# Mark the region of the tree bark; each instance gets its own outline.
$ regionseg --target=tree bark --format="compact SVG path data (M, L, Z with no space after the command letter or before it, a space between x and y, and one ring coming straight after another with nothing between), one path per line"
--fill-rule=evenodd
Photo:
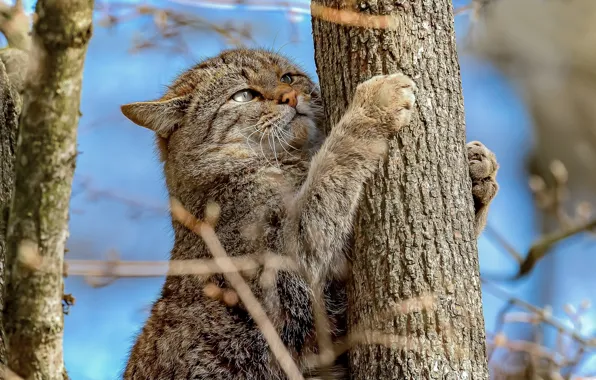
M0 116L0 312L4 307L5 271L6 250L7 246L6 237L9 210L14 186L14 163L20 107L20 99L18 94L10 82L8 73L4 64L2 57L0 55L0 105L1 109ZM7 366L6 347L6 340L2 318L0 318L0 368Z
M63 257L67 230L69 202L76 157L76 132L80 113L79 109L84 58L92 31L93 0L38 0L36 8L37 19L33 27L33 41L28 74L24 92L24 98L15 165L16 173L14 196L9 218L7 276L7 297L4 316L8 347L8 366L15 373L26 379L61 379L65 376L62 349L63 313L61 302L63 295Z
M316 62L329 125L336 123L346 108L357 84L377 74L390 74L400 70L414 79L418 87L416 111L410 126L403 129L391 143L389 156L363 194L355 228L355 242L352 254L352 277L350 281L348 318L351 334L363 329L393 336L394 345L360 344L350 351L350 371L352 379L488 379L476 238L474 234L474 211L465 146L465 128L462 89L455 43L454 18L451 0L366 0L350 4L337 0L319 0L313 4L313 29ZM353 27L320 19L321 6L379 16L392 15L391 22L376 20L393 27L384 29ZM396 310L387 315L397 303L421 297L431 293L434 298L432 309L399 314Z

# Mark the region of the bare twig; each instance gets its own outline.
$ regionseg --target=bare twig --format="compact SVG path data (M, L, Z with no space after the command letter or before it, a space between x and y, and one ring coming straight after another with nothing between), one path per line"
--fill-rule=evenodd
M570 227L566 229L548 234L543 237L532 245L524 261L520 265L519 271L516 277L518 279L528 274L534 267L539 260L543 258L548 251L557 243L579 233L591 230L596 228L596 219L594 219L582 224Z
M548 373L551 379L564 379L561 375L562 371L568 372L567 380L574 373L575 369L583 359L586 353L593 352L596 345L596 339L587 339L582 337L577 323L572 328L553 318L551 308L547 307L541 309L509 295L504 291L491 285L488 290L500 297L510 297L507 303L499 313L495 332L487 334L488 359L490 364L494 352L499 348L505 350L505 356L523 360L523 365L516 367L515 376L524 372L528 376L541 376ZM533 341L524 341L508 339L503 330L506 323L524 323L529 325L533 332ZM556 346L552 350L543 344L543 335L544 325L553 326L557 331L557 339ZM576 320L590 306L588 302L582 302L578 310L568 304L565 308L572 320ZM570 338L578 347L573 349L570 344L565 344L565 338ZM494 367L494 371L503 371L504 360L500 360L498 369ZM511 312L512 307L519 307L527 311L521 312Z
M276 255L249 255L237 257L232 257L227 260L223 260L219 258L207 259L156 261L121 261L116 259L110 260L66 260L68 276L102 277L115 278L136 277L140 278L151 277L194 275L208 275L238 271L242 272L255 270L265 265L276 270L295 270L295 265L291 259ZM232 267L226 265L230 261L234 263Z
M516 306L542 316L542 322L552 326L560 332L565 334L583 346L589 348L596 348L596 338L589 339L584 337L576 331L572 330L568 326L552 316L549 312L544 310L516 297L504 290L481 278L481 280L484 285L483 289L503 299L506 299L510 305ZM512 307L508 305L509 308Z
M561 230L543 236L532 244L525 258L497 231L492 226L487 225L486 229L487 237L496 242L506 250L519 264L518 272L512 279L518 279L530 273L538 262L542 259L555 244L570 237L582 232L587 232L596 228L596 218L576 225L570 226Z
M459 8L454 9L454 16L458 16L466 13L473 10L474 8L474 4L472 3L469 4L464 6L457 7Z
M267 316L265 311L250 289L248 285L239 273L235 272L224 272L223 275L236 292L255 322L257 324L270 347L273 354L288 377L293 380L303 380L303 376L295 362L281 340L274 326ZM171 210L173 218L181 223L186 227L201 236L207 246L214 257L220 259L228 267L233 268L235 263L229 258L214 231L212 226L198 220L193 216L176 200L171 198Z
M562 358L559 358L557 353L551 352L547 347L530 341L510 340L503 335L498 335L495 339L489 340L487 345L493 345L499 347L505 348L513 352L522 352L530 354L530 356L546 360L552 363L559 368L565 365Z
M313 17L337 24L346 25L357 27L364 27L372 29L384 29L393 30L397 28L398 24L398 20L395 16L389 15L370 15L344 9L341 10L328 7L312 2L311 5L311 14Z
M167 204L163 204L160 202L144 199L140 199L137 195L131 195L123 194L115 190L98 188L93 185L91 178L84 178L78 182L78 188L73 190L73 197L82 194L90 201L104 200L117 202L127 206L130 211L132 217L136 217L140 215L147 214L158 216L165 215L168 211Z
M2 379L7 380L24 380L24 379L12 371L12 370L5 366L0 365L0 373L2 376L3 374Z
M489 224L487 224L485 230L486 236L495 241L501 246L520 264L524 261L522 256L505 237L501 234L493 227Z
M327 316L325 307L323 293L320 287L314 287L312 294L312 300L314 319L319 352L318 355L318 367L327 367L333 364L337 356L334 347L331 336L330 326L328 316Z
M0 31L6 38L9 47L21 50L28 51L31 45L30 28L30 17L25 13L22 2L23 1L17 0L13 6L11 6L0 0Z
M416 349L416 345L411 338L408 344L407 337L373 331L360 325L354 327L350 333L339 342L327 347L325 355L319 354L308 355L304 360L304 365L310 369L324 367L332 363L341 355L358 344L371 344L382 345L388 347L398 347ZM377 320L381 321L387 319L400 315L434 309L436 301L436 297L430 294L396 303L393 307L389 308L378 316ZM449 326L444 326L445 329L449 329ZM323 344L330 344L328 341Z
M183 1L177 0L176 2L194 6L225 5L231 6L238 5L255 9L286 8L289 13L301 13L306 14L310 12L311 16L322 19L326 21L343 25L348 25L358 27L364 27L378 29L395 29L397 26L397 19L392 15L371 15L347 9L335 9L311 2L309 10L307 3L295 1L259 0L233 0L229 1L223 0L195 0Z
M98 23L105 27L110 27L139 18L151 18L152 25L156 28L147 37L138 35L133 47L133 51L157 47L159 42L168 40L177 42L172 46L178 48L185 45L182 35L184 30L207 31L213 32L218 36L222 37L227 44L238 46L244 46L247 41L252 41L251 32L248 24L238 27L232 23L216 24L198 15L186 12L182 12L167 8L158 7L147 4L115 3L110 3L98 5L97 9L104 13L104 17Z

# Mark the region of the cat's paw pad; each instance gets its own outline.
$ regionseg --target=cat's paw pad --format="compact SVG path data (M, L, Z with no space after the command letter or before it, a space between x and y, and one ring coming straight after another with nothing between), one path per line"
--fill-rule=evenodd
M472 180L472 192L476 203L483 205L487 205L495 197L498 190L498 184L496 180L496 176L499 166L494 153L487 148L481 143L477 141L472 141L467 144L467 155L468 159L470 176Z
M409 77L400 73L387 75L378 75L358 85L354 99L355 105L362 107L369 117L379 119L383 122L389 122L394 129L398 129L410 123L412 111L416 100L416 85Z

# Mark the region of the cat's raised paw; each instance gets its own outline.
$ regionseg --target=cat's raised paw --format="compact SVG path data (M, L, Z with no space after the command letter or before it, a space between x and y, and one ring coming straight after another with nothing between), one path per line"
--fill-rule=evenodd
M356 106L362 107L368 117L374 118L387 124L394 131L410 123L412 111L416 100L415 94L416 88L414 81L404 74L397 73L388 75L378 75L358 85L353 101Z
M467 144L467 155L468 159L470 176L472 180L472 191L475 203L477 208L488 205L496 195L499 186L496 180L496 176L499 166L494 153L487 148L481 143L477 141L472 141Z

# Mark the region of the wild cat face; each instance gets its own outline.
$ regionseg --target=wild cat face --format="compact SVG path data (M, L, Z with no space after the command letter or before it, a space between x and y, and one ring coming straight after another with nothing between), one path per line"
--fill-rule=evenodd
M238 49L223 52L218 56L204 61L179 76L162 98L154 102L133 103L122 107L123 113L134 122L154 130L160 138L163 153L177 149L194 149L200 146L221 146L229 144L244 144L252 153L274 159L293 150L302 149L307 142L318 137L317 120L321 112L321 102L317 86L301 69L280 55L261 50Z

